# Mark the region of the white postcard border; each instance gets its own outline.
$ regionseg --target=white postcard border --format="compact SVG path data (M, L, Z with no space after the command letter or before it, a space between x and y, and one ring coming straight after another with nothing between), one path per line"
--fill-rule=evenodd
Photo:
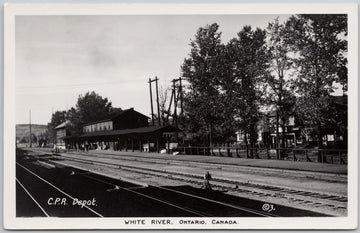
M358 140L358 72L357 68L358 60L358 27L357 4L353 3L329 4L322 3L318 4L293 4L289 3L257 4L228 3L224 4L157 4L153 3L143 4L128 4L124 3L114 4L62 4L52 3L50 4L6 4L4 18L4 152L4 201L4 227L8 229L355 229L358 225L358 150L357 146ZM15 15L22 15L149 15L166 15L179 14L183 15L200 14L296 14L299 13L319 13L323 14L340 13L348 14L349 47L348 51L348 71L349 76L348 83L349 88L348 95L349 136L348 189L348 217L310 217L252 218L194 218L207 221L205 225L179 225L179 224L159 226L150 224L151 219L171 219L175 224L181 219L195 219L193 218L17 218L15 214L15 127L15 40ZM146 220L146 225L124 225L124 219L142 219ZM233 225L211 224L214 219L236 220L239 224Z

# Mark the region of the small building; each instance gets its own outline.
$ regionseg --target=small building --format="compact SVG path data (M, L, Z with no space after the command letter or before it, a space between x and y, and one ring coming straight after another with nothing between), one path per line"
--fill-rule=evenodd
M278 145L282 146L283 134L285 141L285 147L317 147L317 142L316 137L317 137L315 125L305 125L301 123L295 114L290 114L287 118L284 124L284 129L281 127L282 123L280 118L279 121L279 138L277 138L276 129L276 112L272 111L263 116L258 122L257 129L258 138L257 142L257 146L262 147L276 148L278 140ZM338 121L336 122L329 122L322 126L323 144L324 147L337 148L347 148L347 114L347 96L331 96L331 102L332 114L337 117ZM237 139L237 144L245 145L245 136L243 131L236 131ZM247 135L248 144L251 136Z
M55 127L56 134L56 138L54 143L55 143L57 147L64 147L65 149L66 144L64 138L65 137L67 136L67 124L70 122L66 121Z

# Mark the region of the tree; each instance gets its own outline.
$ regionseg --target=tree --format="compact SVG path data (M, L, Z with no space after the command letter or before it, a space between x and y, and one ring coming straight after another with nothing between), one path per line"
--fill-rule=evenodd
M281 126L282 136L281 145L282 149L286 147L286 141L285 126L292 112L295 101L295 97L292 92L291 87L292 83L288 74L291 70L293 64L292 59L289 54L290 50L287 38L289 37L288 31L284 24L280 24L278 19L275 19L275 21L270 23L267 28L268 41L267 45L270 59L270 70L271 74L267 76L266 83L269 87L268 91L266 93L266 102L275 108L276 116L276 147L280 148L279 140L280 136L279 131L279 126ZM277 149L277 157L280 158L279 152Z
M220 117L219 100L218 75L217 68L221 45L221 33L218 31L219 25L215 23L198 29L194 40L191 41L191 51L188 58L185 59L181 68L182 70L183 76L189 84L187 92L184 96L184 112L186 115L186 123L187 131L194 132L209 138L209 144L212 145L213 132L214 128Z
M330 112L331 106L331 94L335 91L334 83L337 82L343 85L344 93L347 89L347 61L346 57L347 49L347 15L301 15L293 16L287 21L286 25L292 36L288 38L288 42L292 45L292 49L295 55L295 63L297 67L297 79L295 87L296 93L302 97L297 99L297 108L305 123L311 126L315 126L317 133L318 148L322 148L322 128L332 116ZM322 160L319 151L318 161Z
M160 115L160 119L163 125L165 125L169 124L169 120L168 116L170 115L169 109L168 109L170 102L170 98L169 94L170 90L171 89L161 86L159 88L159 99ZM158 117L157 115L156 118Z
M56 111L56 112L52 114L51 121L51 122L47 124L47 129L49 140L52 142L54 142L56 138L56 132L55 128L62 123L66 121L66 111Z
M91 92L87 92L84 96L80 95L77 102L76 107L77 110L80 116L80 120L83 124L95 121L106 118L111 112L112 110L112 103L108 101L108 99L102 97L98 94L93 91Z
M224 82L224 89L227 89L227 93L233 93L226 95L230 98L235 110L234 119L236 119L241 130L244 131L246 147L249 147L247 137L248 134L250 137L250 147L254 148L258 138L257 131L257 125L260 115L259 109L263 90L261 86L263 81L268 74L268 63L269 59L266 50L265 40L266 36L265 31L260 29L252 30L250 26L246 26L238 33L238 37L233 39L227 44L226 49L229 59L231 68L231 72L228 76L228 81ZM253 157L253 150L251 150L251 154Z
M83 124L80 118L80 114L79 114L78 110L73 107L71 107L67 112L66 116L69 122L67 126L67 131L69 134L70 135L77 136L81 134Z
M93 91L92 92L88 92L84 95L79 95L76 106L76 108L71 108L67 113L67 119L69 119L69 123L68 130L71 135L79 135L82 131L82 127L84 124L104 119L108 117L115 111L122 110L117 108L115 109L112 108L112 103L106 98L101 97L101 96Z

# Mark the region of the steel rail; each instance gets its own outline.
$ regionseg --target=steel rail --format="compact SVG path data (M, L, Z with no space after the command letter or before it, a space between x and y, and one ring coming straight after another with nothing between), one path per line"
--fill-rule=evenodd
M116 186L123 190L140 195L147 198L163 203L182 210L196 215L202 217L207 217L209 216L199 211L190 210L192 209L188 208L187 208L164 201L139 192L134 191L134 190L122 187L120 187L112 183L104 181L88 176L84 174L77 173L77 174L91 179L100 182L110 185ZM73 199L75 199L74 198L57 187L39 176L17 162L18 165L46 183L50 185L67 196ZM105 217L98 213L93 210L89 207L85 205L84 207L85 207L101 217Z
M268 191L272 191L281 192L294 195L305 196L322 199L344 202L348 199L344 197L325 194L313 192L295 190L287 188L277 187L273 186L256 184L237 181L228 180L219 178L214 178L213 181L218 182L225 183L229 185L241 185L247 187L262 189ZM202 176L191 174L187 174L175 172L159 170L155 169L134 167L136 166L115 164L102 161L94 161L90 159L79 158L75 158L64 155L60 156L69 160L85 162L85 163L102 165L112 167L112 168L117 167L126 170L127 168L133 171L134 169L140 172L144 173L144 170L151 172L168 174L186 177L195 179L202 180ZM218 186L227 188L223 185L222 185Z
M19 178L16 178L16 182L18 182L18 183L24 190L27 194L35 203L47 217L51 217L49 215L43 208L30 193L18 179Z
M235 209L254 214L259 215L263 217L278 217L277 215L269 213L262 213L258 211L249 209L244 207L241 207L222 202L207 198L187 193L158 186L151 185L151 187L154 187L160 189L165 190L195 198L214 203L229 207ZM84 174L76 173L76 174L86 177L90 179L110 185L116 186L123 190L124 190L144 196L151 199L159 201L163 203L169 204L175 207L179 207L187 211L191 210L190 212L197 214L202 213L202 217L206 217L210 216L202 212L196 210L192 210L188 208L182 207L150 196L145 194L140 193L135 191L131 188L128 188L120 187L115 184L96 178Z
M97 153L92 151L91 153L85 153L77 154L74 152L68 152L71 154L79 155L83 155L101 158L110 158L121 161L121 160L134 161L142 161L148 163L154 163L167 164L170 162L173 164L190 164L208 166L220 165L227 168L232 168L245 167L252 170L256 169L269 170L276 172L284 169L280 168L273 168L255 167L251 167L240 165L236 165L221 163L217 163L201 161L178 160L174 160L166 158L155 158L147 156L143 156L125 155L122 154L120 155L112 153L103 154L101 153ZM334 174L332 173L315 171L318 175L325 175L333 177L347 177L343 174ZM289 170L286 172L297 174L301 173L302 174L311 174L315 172L313 171L305 171L293 170ZM135 159L128 159L124 157L133 158Z
M75 200L76 199L69 194L65 192L59 188L52 184L48 181L44 179L35 173L24 166L17 162L15 163L25 170L39 179L49 185L54 188L60 192L73 200ZM104 216L89 207L86 205L83 206L86 208L96 215L100 217L102 217Z

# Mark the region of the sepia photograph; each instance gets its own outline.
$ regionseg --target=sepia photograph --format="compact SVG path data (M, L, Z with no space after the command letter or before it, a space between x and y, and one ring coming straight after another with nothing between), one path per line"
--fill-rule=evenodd
M309 5L264 4L257 8L251 4L84 4L29 4L7 4L5 8L5 59L4 136L5 200L9 200L4 208L5 228L12 229L269 229L351 229L357 227L357 105L357 4L321 4L321 8ZM81 224L74 226L73 219Z

